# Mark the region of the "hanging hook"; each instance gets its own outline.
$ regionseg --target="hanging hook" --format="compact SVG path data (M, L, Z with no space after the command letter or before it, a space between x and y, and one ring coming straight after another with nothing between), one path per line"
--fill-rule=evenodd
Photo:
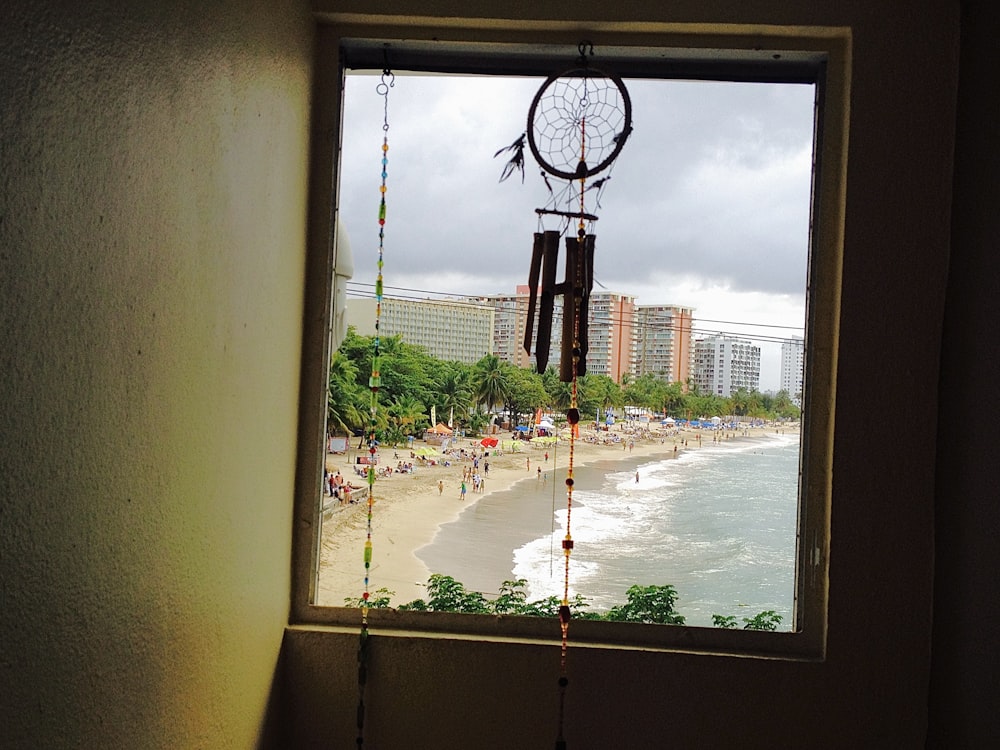
M386 98L386 108L387 110L389 88L394 87L394 75L389 67L388 54L389 44L383 45L383 68L380 82L376 87L376 92L380 95ZM388 129L386 124L383 129Z
M389 88L394 87L394 75L390 69L388 56L389 46L387 42L383 47L383 66L381 82L377 88L378 92L383 95L387 94Z
M388 76L392 75L389 65L388 54L389 46L387 42L383 46L383 70L382 72L383 76Z

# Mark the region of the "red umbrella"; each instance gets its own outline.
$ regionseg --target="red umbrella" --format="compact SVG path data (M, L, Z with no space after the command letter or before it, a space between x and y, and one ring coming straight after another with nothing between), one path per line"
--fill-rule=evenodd
M489 437L481 440L481 445L485 447L495 447L498 443L498 439Z

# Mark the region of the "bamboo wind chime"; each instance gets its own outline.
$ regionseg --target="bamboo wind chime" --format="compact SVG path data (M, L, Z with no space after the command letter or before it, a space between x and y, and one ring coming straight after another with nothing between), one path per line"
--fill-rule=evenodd
M632 131L631 101L621 78L590 67L586 52L593 56L593 45L585 41L579 44L577 66L550 76L538 90L529 108L526 132L508 146L497 151L495 157L507 151L512 154L501 175L501 182L518 170L524 182L524 153L525 139L540 168L550 198L546 206L535 210L541 228L534 235L528 283L529 299L523 347L530 357L534 338L536 370L544 373L549 361L557 296L562 296L559 380L571 384L570 408L565 412L571 429L566 482L566 525L561 545L564 553L563 594L559 610L561 636L558 721L556 750L567 750L564 734L566 693L568 685L567 658L570 619L570 559L574 545L571 528L574 482L575 442L579 431L578 378L587 372L589 301L594 281L595 234L589 229L599 218L587 209L588 192L596 191L594 202L597 206L610 174L588 185L586 180L612 166ZM560 239L575 222L576 232L565 237L565 279L556 283ZM559 229L547 229L542 225L554 217L559 223ZM548 176L567 181L556 191Z

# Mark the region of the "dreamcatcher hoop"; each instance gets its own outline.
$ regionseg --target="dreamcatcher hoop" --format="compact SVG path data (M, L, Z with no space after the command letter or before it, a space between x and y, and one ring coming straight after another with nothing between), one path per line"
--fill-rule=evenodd
M585 179L606 169L619 155L632 130L632 105L627 89L619 76L589 67L584 64L550 76L538 90L529 108L526 131L529 148L539 165L550 174L566 180Z

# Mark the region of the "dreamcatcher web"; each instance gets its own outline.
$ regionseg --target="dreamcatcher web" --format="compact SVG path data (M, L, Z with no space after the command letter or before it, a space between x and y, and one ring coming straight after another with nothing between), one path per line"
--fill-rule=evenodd
M527 133L530 148L541 166L551 174L566 179L586 178L604 170L617 156L631 131L631 103L626 90L620 79L590 68L567 71L550 77L537 93L529 110Z

